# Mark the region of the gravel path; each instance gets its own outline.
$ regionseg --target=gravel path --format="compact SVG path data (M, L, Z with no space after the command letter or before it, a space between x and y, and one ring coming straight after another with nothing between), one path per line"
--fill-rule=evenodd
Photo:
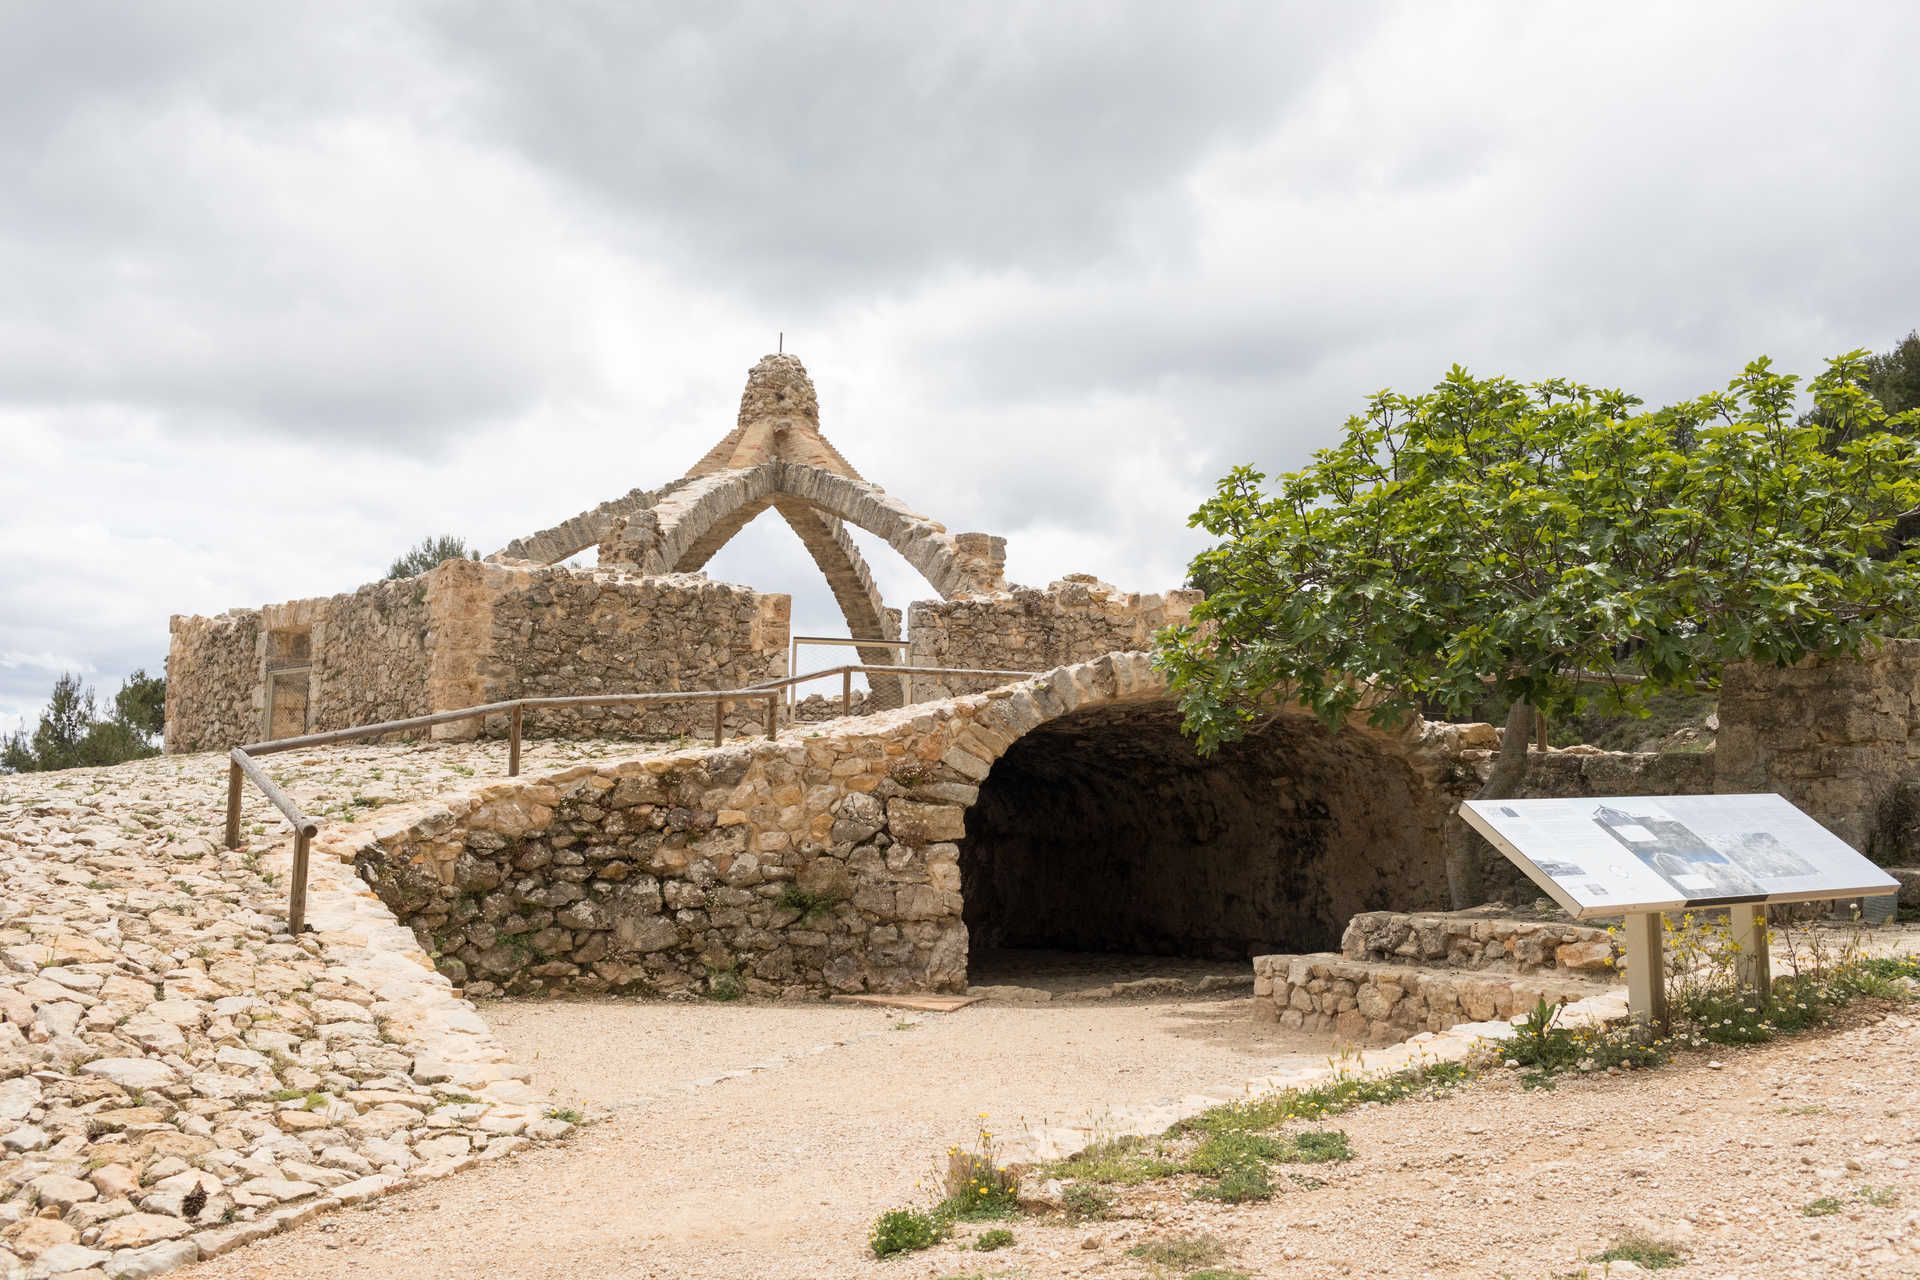
M1115 1220L1078 1224L1014 1221L1015 1246L987 1257L965 1249L976 1228L931 1251L879 1263L863 1256L864 1229L882 1207L930 1199L931 1157L965 1135L978 1109L1005 1126L1016 1108L1072 1107L1079 1098L1128 1099L1245 1071L1250 1060L1240 1001L1037 1008L980 1006L896 1031L894 1014L832 1006L494 1006L502 1036L536 1061L536 1081L614 1112L563 1147L542 1149L309 1226L187 1273L206 1278L333 1276L407 1277L486 1272L531 1277L807 1277L1183 1277L1129 1255L1147 1241L1205 1236L1220 1243L1221 1265L1255 1277L1601 1277L1584 1260L1636 1230L1676 1243L1691 1259L1675 1277L1888 1277L1920 1274L1920 1107L1912 1096L1920 1028L1908 1014L1877 1015L1850 1029L1679 1062L1655 1072L1565 1080L1554 1091L1524 1091L1511 1073L1497 1073L1442 1099L1365 1109L1338 1119L1358 1154L1351 1164L1313 1167L1323 1187L1286 1186L1273 1203L1232 1207L1196 1202L1178 1185L1129 1193ZM839 1045L766 1071L684 1090L645 1062L644 1041L672 1049L688 1070L714 1073L831 1042ZM660 1101L622 1107L626 1081ZM1824 1197L1839 1207L1828 1217L1801 1212Z
M969 1141L982 1112L1000 1130L1082 1116L1094 1105L1152 1100L1239 1081L1268 1069L1323 1062L1326 1045L1252 1022L1244 1000L1198 999L1047 1006L976 1005L946 1016L831 1004L502 1003L483 1007L504 1040L534 1071L534 1084L605 1116L560 1148L542 1149L318 1223L191 1271L195 1277L321 1277L337 1272L349 1247L355 1276L399 1278L484 1270L523 1277L819 1277L873 1273L863 1254L866 1229L880 1208L932 1198L935 1162L952 1143Z

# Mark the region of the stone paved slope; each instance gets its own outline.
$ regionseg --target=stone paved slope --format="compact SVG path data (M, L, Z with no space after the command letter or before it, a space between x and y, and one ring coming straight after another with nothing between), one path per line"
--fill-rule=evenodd
M563 1132L473 1009L432 969L412 938L343 866L316 864L308 911L315 931L296 940L284 932L287 843L277 816L249 789L245 848L230 853L218 846L226 769L217 755L163 757L110 769L0 778L0 1277L101 1270L108 1276L143 1275L223 1250L334 1205L377 1195L404 1180L435 1176ZM274 761L274 772L303 806L333 828L474 774L501 770L496 743L459 747L360 747ZM536 744L529 763L553 765L633 745Z

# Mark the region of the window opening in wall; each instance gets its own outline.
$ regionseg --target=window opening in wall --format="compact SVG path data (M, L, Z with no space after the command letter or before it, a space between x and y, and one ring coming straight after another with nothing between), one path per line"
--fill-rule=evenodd
M270 739L300 736L310 729L311 631L305 628L269 631L265 735Z

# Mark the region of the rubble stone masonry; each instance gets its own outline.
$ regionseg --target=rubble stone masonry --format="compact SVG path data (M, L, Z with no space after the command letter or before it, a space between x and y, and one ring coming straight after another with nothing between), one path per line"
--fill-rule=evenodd
M335 729L524 696L737 688L785 675L789 599L691 575L648 577L617 571L454 560L418 577L373 583L351 593L234 611L216 618L176 617L172 622L165 745L172 752L219 749L264 738ZM689 702L633 708L530 712L528 733L637 733L666 738L710 731L710 705ZM740 703L728 715L736 731L760 723L760 706ZM476 722L440 727L435 736L459 738L482 731Z
M1877 818L1902 784L1920 777L1920 640L1890 640L1856 657L1804 661L1788 668L1739 663L1725 670L1720 699L1715 790L1724 793L1776 791L1797 804L1854 847L1867 851ZM1899 856L1901 850L1887 850L1882 859Z
M199 750L238 743L252 738L260 723L260 705L257 698L261 667L259 613L255 610L238 610L215 617L177 616L171 618L165 713L166 744L169 751Z
M1164 627L1185 621L1203 593L1179 589L1162 594L1124 592L1089 575L1072 574L1042 589L1018 586L991 594L913 603L909 609L910 664L921 666L1042 672L1064 664L1086 661L1106 653L1151 649L1155 635ZM959 678L916 677L914 697L923 700L970 691L984 682Z

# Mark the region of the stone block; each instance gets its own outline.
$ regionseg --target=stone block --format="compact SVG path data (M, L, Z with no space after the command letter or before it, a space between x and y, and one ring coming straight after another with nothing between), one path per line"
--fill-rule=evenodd
M665 950L678 944L681 939L680 931L672 920L660 915L640 916L629 916L616 917L613 930L616 944L623 951L639 953L651 953Z
M1613 967L1614 947L1610 939L1603 938L1579 942L1564 943L1555 949L1555 965L1562 969L1580 971L1606 971Z
M910 846L921 847L936 843L963 839L966 833L965 810L957 806L929 804L905 799L895 799L887 803L888 829L894 839Z

